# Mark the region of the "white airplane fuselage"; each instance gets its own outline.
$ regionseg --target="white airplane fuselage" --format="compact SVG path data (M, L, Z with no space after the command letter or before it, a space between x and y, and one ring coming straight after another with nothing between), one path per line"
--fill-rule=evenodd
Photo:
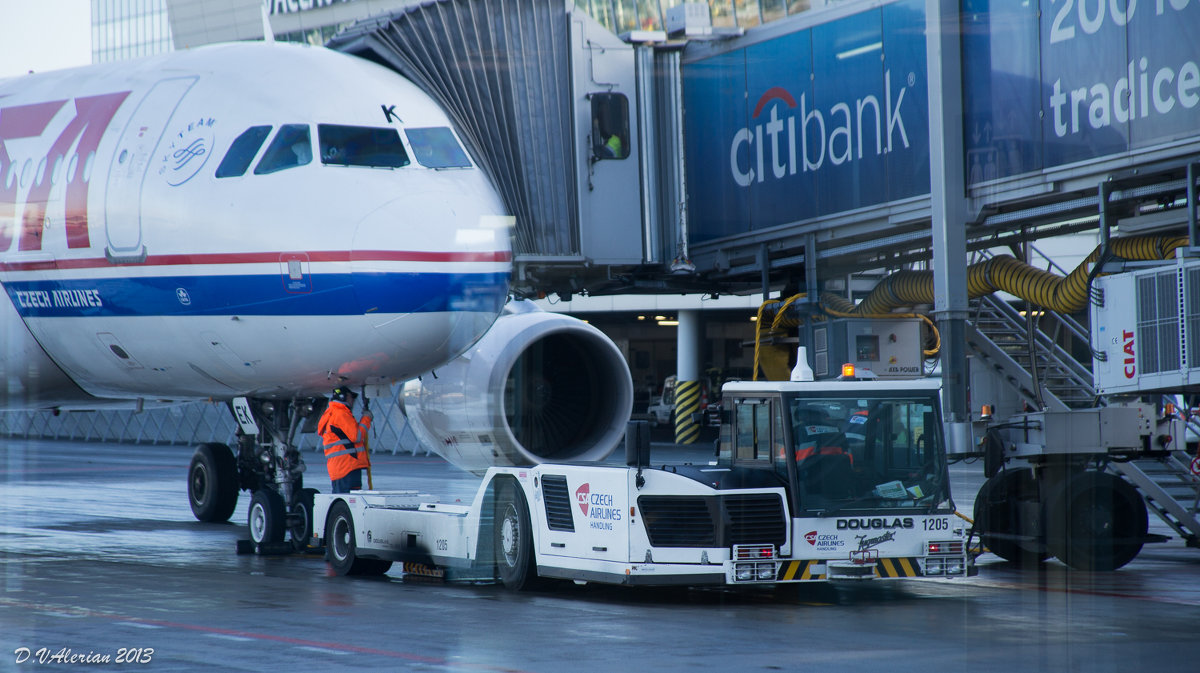
M87 407L116 399L179 400L247 396L284 398L325 393L334 385L393 382L417 376L464 353L490 327L505 303L511 271L510 221L495 189L463 151L442 108L407 80L380 66L323 48L240 42L131 61L0 80L0 281L6 298L0 299L0 408ZM384 137L386 147L363 146L366 137Z

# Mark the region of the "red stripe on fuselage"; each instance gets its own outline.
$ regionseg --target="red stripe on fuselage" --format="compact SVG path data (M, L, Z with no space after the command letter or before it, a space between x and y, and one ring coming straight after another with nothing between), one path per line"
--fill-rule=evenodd
M0 271L31 271L42 270L104 268L121 266L144 267L279 263L284 260L284 256L294 256L295 252L255 252L251 253L214 253L150 255L142 263L115 264L104 258L59 259L24 262L0 262ZM368 261L453 263L458 262L511 262L511 253L506 251L465 252L409 251L318 251L301 253L311 262L364 262Z

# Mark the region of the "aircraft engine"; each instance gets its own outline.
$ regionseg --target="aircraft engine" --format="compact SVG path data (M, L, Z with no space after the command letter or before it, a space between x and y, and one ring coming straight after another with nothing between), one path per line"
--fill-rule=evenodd
M541 311L528 302L511 302L489 331L468 352L434 372L405 384L401 400L416 438L449 461L467 471L481 475L489 466L515 466L564 461L596 461L604 459L622 441L632 409L632 379L624 356L609 338L587 323L568 316Z

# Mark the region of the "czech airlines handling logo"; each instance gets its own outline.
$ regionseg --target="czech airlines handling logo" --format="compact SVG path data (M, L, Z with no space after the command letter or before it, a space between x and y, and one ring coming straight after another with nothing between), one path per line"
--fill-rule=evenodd
M590 492L590 485L587 482L578 488L575 493L577 502L584 516L587 517L588 513Z
M575 493L576 501L590 528L595 530L610 531L614 530L612 523L622 521L621 508L617 506L613 495L601 492L592 493L588 482L576 489Z

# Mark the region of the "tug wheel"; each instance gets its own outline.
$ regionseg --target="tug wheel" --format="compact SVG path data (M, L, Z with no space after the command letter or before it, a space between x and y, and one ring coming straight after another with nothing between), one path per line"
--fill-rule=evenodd
M375 576L382 575L390 569L392 561L358 558L356 547L356 536L353 518L348 505L339 500L331 507L326 526L326 538L327 558L336 573L343 576L350 575Z
M494 531L495 558L499 576L505 587L514 591L530 588L537 576L535 567L532 534L527 504L513 482L506 480L497 485L496 520Z

